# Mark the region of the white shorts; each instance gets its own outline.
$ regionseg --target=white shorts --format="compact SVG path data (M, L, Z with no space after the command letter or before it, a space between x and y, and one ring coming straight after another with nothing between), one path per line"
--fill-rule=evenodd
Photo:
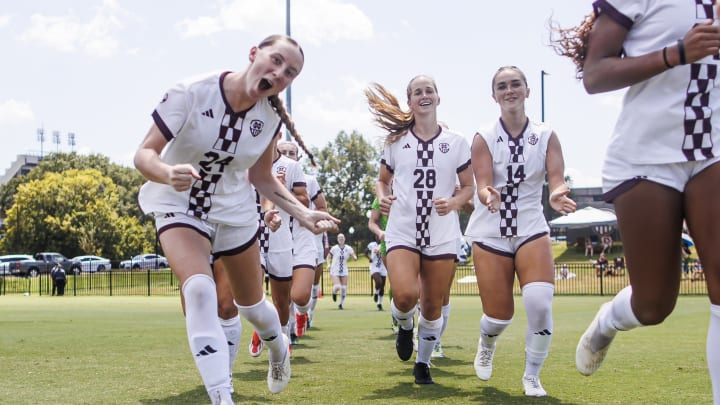
M384 264L377 265L373 263L369 268L371 276L372 275L378 272L381 276L386 277L387 275L387 270Z
M423 259L432 260L452 259L454 262L457 258L457 240L454 239L450 241L437 245L419 248L415 246L408 246L404 244L392 241L386 239L387 255L389 255L392 250L401 249L412 251L418 253Z
M214 224L196 217L188 215L184 213L155 214L155 223L158 235L169 229L179 227L183 227L192 229L208 239L211 243L212 253L216 259L221 256L233 255L241 253L247 249L251 244L256 242L259 226L258 221L248 226L234 226L223 224Z
M320 235L315 237L316 260L316 262L315 260L316 266L323 264L325 261L325 249L323 240L324 238Z
M297 234L293 242L293 269L302 268L307 268L314 269L316 265L317 253L314 235L308 231Z
M609 202L627 190L638 181L645 180L667 186L682 192L690 179L706 168L720 161L720 157L716 157L705 160L682 162L666 164L633 164L620 159L610 153L605 159L602 170L604 199Z
M481 240L473 240L473 243L482 249L498 255L513 258L519 249L525 244L531 241L544 237L549 234L546 231L529 236L504 238L498 237L488 237Z
M265 254L261 254L261 263L267 275L274 280L283 281L292 281L292 251L290 250L283 251L275 252L271 251Z

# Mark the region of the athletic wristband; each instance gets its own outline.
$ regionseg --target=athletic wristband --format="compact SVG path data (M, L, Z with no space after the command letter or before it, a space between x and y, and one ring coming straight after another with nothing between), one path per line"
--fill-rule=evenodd
M679 55L679 64L681 65L685 65L686 63L686 57L684 45L682 39L679 39L677 42L678 51Z
M667 47L664 47L662 51L663 63L664 61L665 66L669 69L673 68L674 66L670 64L667 58Z

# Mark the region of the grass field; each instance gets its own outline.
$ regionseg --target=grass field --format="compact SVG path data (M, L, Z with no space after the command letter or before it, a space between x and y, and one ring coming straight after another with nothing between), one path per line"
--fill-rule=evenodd
M369 297L350 297L340 312L329 297L321 298L314 326L296 347L292 361L293 377L286 391L272 396L266 386L267 354L252 359L246 352L251 328L245 321L239 357L234 369L235 403L322 404L390 403L573 404L664 404L711 403L712 399L705 358L705 342L708 319L707 297L681 297L673 315L660 326L638 329L618 336L603 367L592 377L582 377L574 368L575 344L601 303L610 298L564 296L556 297L554 307L555 332L551 352L540 377L550 396L539 399L524 398L520 381L524 365L525 315L520 298L516 299L516 317L498 343L492 380L484 383L475 376L472 363L475 354L481 310L478 297L453 297L450 324L443 338L446 358L433 360L434 386L413 385L412 362L403 363L396 358L389 311L378 312ZM198 404L209 403L188 348L178 297L70 297L4 296L0 298L0 404Z

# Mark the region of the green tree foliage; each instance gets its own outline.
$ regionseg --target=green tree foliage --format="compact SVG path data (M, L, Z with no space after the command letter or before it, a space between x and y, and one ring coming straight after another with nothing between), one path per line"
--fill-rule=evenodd
M149 247L154 238L154 231L149 236L147 229L135 215L121 215L121 190L110 177L103 175L100 170L91 169L87 170L67 169L58 172L47 170L38 178L36 168L17 186L12 205L6 212L6 235L0 242L0 250L7 252L59 251L69 256L84 254L95 254L115 258L126 257Z
M373 237L367 226L367 212L370 208L374 197L375 182L377 178L379 158L379 151L359 133L355 131L348 135L345 131L341 131L333 141L329 143L320 151L314 150L319 165L317 177L328 204L328 209L330 213L341 220L340 231L346 234L350 243L357 248L363 246ZM354 233L349 236L349 230L352 226Z

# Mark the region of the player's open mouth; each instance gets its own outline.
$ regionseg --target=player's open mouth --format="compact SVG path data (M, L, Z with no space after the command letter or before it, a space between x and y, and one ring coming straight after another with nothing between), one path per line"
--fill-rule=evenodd
M269 90L272 86L272 85L269 80L262 78L259 85L260 90L263 91Z

